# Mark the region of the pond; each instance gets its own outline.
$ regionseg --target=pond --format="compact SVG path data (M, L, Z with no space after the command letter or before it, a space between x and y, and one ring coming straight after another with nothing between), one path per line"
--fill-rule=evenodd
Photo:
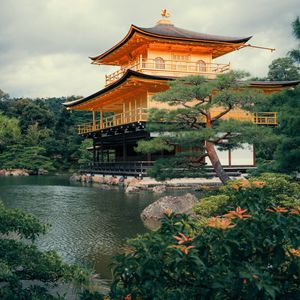
M69 183L69 176L34 176L30 177L0 177L0 198L8 207L19 208L36 216L44 223L50 223L51 227L46 235L39 238L36 242L40 248L46 250L56 250L66 262L91 267L99 274L104 283L111 279L110 267L111 257L121 249L127 239L147 231L140 219L140 213L145 207L160 197L149 191L131 194L125 194L123 190L118 188L110 190L101 190L96 186L76 184Z

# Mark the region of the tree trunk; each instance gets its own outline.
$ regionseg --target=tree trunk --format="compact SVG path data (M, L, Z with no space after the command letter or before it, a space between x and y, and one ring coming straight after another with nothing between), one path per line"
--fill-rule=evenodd
M209 158L212 164L214 170L219 178L222 182L224 184L226 184L230 179L226 172L224 170L221 164L215 149L215 147L214 143L206 141L205 143L205 147ZM212 128L212 120L210 112L207 112L206 119L206 127L208 128Z
M211 142L207 142L206 140L206 144L205 147L209 158L212 164L214 170L219 178L222 182L224 184L226 184L230 179L226 172L224 170L221 164L215 149L215 145Z

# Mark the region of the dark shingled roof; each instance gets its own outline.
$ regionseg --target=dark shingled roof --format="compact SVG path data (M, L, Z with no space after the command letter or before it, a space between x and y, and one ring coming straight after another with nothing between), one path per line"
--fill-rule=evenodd
M231 43L244 43L248 41L251 37L252 36L246 37L234 37L220 36L200 33L184 29L177 27L172 24L157 24L156 26L148 28L144 28L135 26L137 28L145 32L162 36L179 38L186 39L213 41Z
M168 40L173 39L181 41L185 41L207 43L214 43L237 44L243 44L247 42L252 36L246 37L231 37L221 36L199 33L176 27L172 24L157 24L156 26L148 28L139 27L134 25L131 25L130 29L126 36L117 44L105 52L99 55L94 57L90 57L93 61L100 60L104 58L125 44L135 33L139 33L145 36L153 37L157 37L161 39L165 39Z
M300 80L294 80L292 81L251 81L250 80L249 85L254 87L255 86L263 87L264 86L281 86L285 87L298 85L300 82Z
M63 103L64 107L72 107L83 103L93 99L117 87L124 82L130 77L134 76L141 79L158 80L167 81L176 79L175 77L151 75L142 73L128 69L122 77L99 91L91 95L84 98L79 99ZM251 81L247 82L249 87L258 88L269 87L273 88L274 87L291 87L300 84L300 80L295 80L293 81Z

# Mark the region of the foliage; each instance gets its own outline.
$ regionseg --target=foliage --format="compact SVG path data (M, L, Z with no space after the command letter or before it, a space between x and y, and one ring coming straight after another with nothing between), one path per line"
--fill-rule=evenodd
M9 118L0 113L0 151L4 149L6 145L11 145L15 143L19 140L21 134L18 120L15 118Z
M183 215L179 216L167 211L159 231L144 234L129 242L123 253L113 258L113 282L111 292L111 299L149 299L294 299L298 299L300 291L299 285L300 275L300 241L299 237L300 213L299 185L291 181L290 177L283 175L277 175L269 173L256 178L247 179L232 182L220 189L219 194L202 200L194 209L201 221L195 227L195 221Z
M283 81L296 80L300 79L299 67L295 66L292 59L288 57L282 57L284 58L280 58L273 60L269 67L268 78L271 81Z
M89 284L89 272L78 267L65 264L55 251L42 252L32 243L38 236L46 232L47 226L41 224L38 219L19 210L15 209L8 209L0 202L0 298L4 300L33 299L63 299L62 296L54 296L48 293L48 288L53 287L59 283L67 282L75 284L80 286ZM23 285L24 281L31 282L27 286Z
M270 96L261 108L263 110L270 111L277 111L277 119L278 125L273 132L277 135L270 138L266 138L265 141L269 144L258 143L257 145L258 153L257 151L258 157L262 159L263 163L261 169L267 168L274 171L291 173L296 171L300 172L300 141L299 137L300 119L299 117L300 113L300 86L290 90L286 90L280 93L274 94Z
M37 146L29 147L25 147L21 145L13 145L7 147L6 151L0 154L0 164L2 168L7 169L11 169L18 168L23 169L30 170L30 172L34 174L38 174L39 170L50 171L54 171L53 165L50 158L45 155L46 153L45 148Z
M17 168L21 165L19 157L25 155L27 168L35 173L37 168L51 170L54 168L60 170L68 170L77 165L79 159L82 154L79 149L82 139L76 132L75 124L90 121L90 115L86 112L75 112L71 113L62 106L63 102L76 99L78 97L39 99L19 98L10 98L9 95L0 90L0 157L1 155L0 169L6 166L13 168ZM35 165L31 167L26 158L33 147L38 147L42 150L38 153L44 157L40 160L41 165L37 167L38 161L35 159ZM14 153L17 159L13 159L12 154L7 153L12 150L22 151ZM8 148L15 145L15 149ZM51 167L48 163L49 159L51 162ZM24 157L20 160L24 161Z
M91 151L87 151L87 147L88 148L92 147L92 140L83 140L79 148L79 156L78 163L81 164L85 164L89 163L93 161L93 159Z
M293 33L297 40L300 41L300 21L298 16L292 23ZM300 45L298 45L298 49L294 49L289 52L289 56L296 62L300 63Z
M154 100L168 105L171 109L155 109L151 111L147 124L147 130L160 133L158 137L148 141L140 142L136 151L147 153L154 153L160 151L173 151L177 148L176 155L169 160L159 161L151 171L151 175L159 179L190 175L198 172L205 164L204 158L208 156L215 171L222 181L226 182L229 178L222 168L215 149L225 150L239 148L245 142L252 143L266 135L272 135L271 130L259 128L250 122L233 120L234 119L223 120L222 117L227 117L230 112L235 109L241 109L252 112L255 108L255 104L260 103L264 97L262 93L246 88L247 82L241 83L241 80L246 78L248 74L244 72L232 71L225 74L218 75L215 80L209 80L201 76L188 76L169 82L169 88L166 92L155 94ZM178 167L176 172L170 172L174 165Z

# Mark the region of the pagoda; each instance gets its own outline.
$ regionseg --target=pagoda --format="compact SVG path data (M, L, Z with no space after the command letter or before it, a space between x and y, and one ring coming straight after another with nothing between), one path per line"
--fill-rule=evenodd
M93 139L93 147L89 150L93 151L93 163L86 171L94 173L116 175L145 175L148 169L158 157L175 155L171 152L144 155L134 150L139 140L148 139L156 134L144 130L147 125L148 110L152 108L166 108L166 104L158 103L151 98L154 94L168 89L168 81L184 76L193 75L201 75L213 80L217 75L230 70L230 63L215 63L214 59L245 47L251 36L243 37L234 37L222 36L199 33L177 27L170 22L168 12L162 10L162 18L154 27L146 28L131 25L127 35L117 44L102 54L91 58L92 64L118 66L118 70L105 76L105 87L99 91L82 99L64 103L66 109L91 111L91 123L78 125L78 133L86 138ZM220 159L223 165L229 167L250 167L255 165L255 152L252 146L245 150L226 151L220 153ZM253 114L239 110L227 113L223 118L234 118L253 122L264 125L276 126L276 113L263 113ZM261 88L267 93L277 92L284 88L295 86L298 82L251 82L248 87ZM219 113L217 107L215 113Z

